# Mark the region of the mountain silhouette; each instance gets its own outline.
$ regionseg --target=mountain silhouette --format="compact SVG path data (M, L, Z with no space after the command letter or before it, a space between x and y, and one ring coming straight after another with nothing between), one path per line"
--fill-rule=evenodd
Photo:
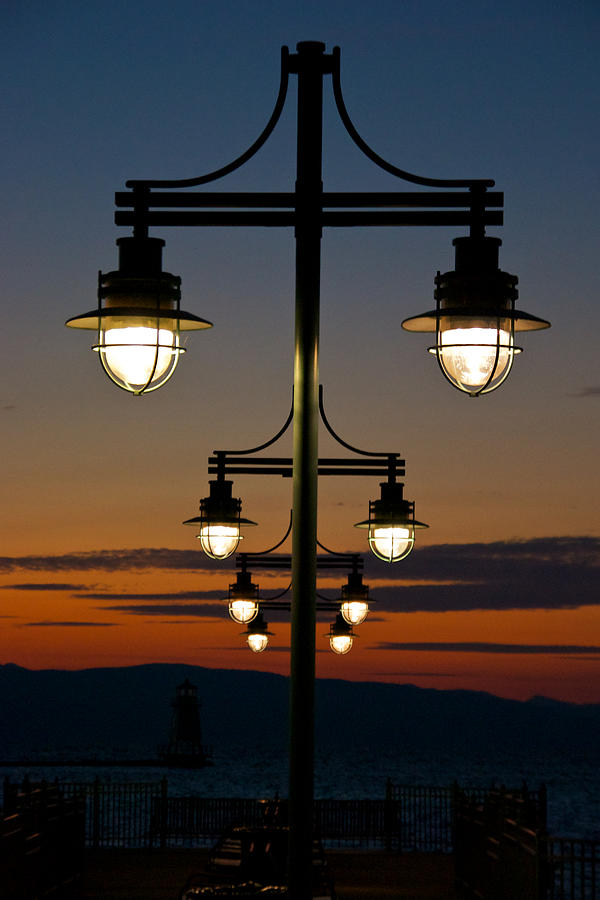
M51 754L113 756L132 758L152 757L168 735L172 701L176 686L187 678L198 687L204 743L218 748L243 745L250 750L266 746L286 752L288 728L288 678L254 671L217 669L173 664L152 664L127 667L78 670L30 670L11 664L0 665L0 756L2 760ZM395 750L415 753L435 745L458 753L525 747L532 753L597 753L600 746L600 704L579 705L537 697L525 702L501 698L484 692L425 689L410 685L318 679L316 685L316 739L320 749Z

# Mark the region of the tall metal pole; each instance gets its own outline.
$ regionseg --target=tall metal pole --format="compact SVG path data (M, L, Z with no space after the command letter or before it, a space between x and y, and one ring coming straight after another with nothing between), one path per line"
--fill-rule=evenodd
M318 441L318 425L320 261L322 192L322 101L325 45L317 42L303 42L297 45L298 54L290 59L291 68L297 66L298 80L297 178L296 185L296 305L295 318L292 576L289 785L289 897L295 900L307 900L312 897L312 862L314 763L314 696L315 662Z

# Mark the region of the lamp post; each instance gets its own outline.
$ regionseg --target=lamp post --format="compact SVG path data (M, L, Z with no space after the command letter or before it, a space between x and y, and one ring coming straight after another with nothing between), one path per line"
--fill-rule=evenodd
M443 180L412 175L381 159L360 136L347 113L341 90L339 47L329 55L321 42L301 42L293 54L283 47L280 88L274 111L262 134L242 156L215 172L194 179L127 182L128 191L116 193L116 225L133 227L133 236L119 239L119 269L99 277L98 308L66 322L70 327L96 329L99 338L94 346L108 375L121 387L138 395L154 389L170 377L181 354L180 333L186 330L210 328L209 322L179 309L179 278L162 271L162 241L148 236L154 226L294 227L296 245L294 392L291 667L290 671L289 896L297 899L311 897L313 812L315 632L317 556L317 485L318 475L320 246L323 227L455 226L469 229L469 236L456 239L457 269L436 278L436 310L405 320L406 330L436 332L435 353L445 376L458 388L475 397L496 387L507 376L515 353L514 332L548 327L548 322L515 310L516 278L497 269L498 239L485 237L485 227L502 225L503 194L489 190L495 182L475 179ZM324 76L331 76L337 110L351 139L374 164L405 181L434 191L365 193L357 192L326 193L322 183L322 110ZM218 193L187 190L205 185L239 168L261 148L279 121L291 75L297 76L297 161L295 189L288 193ZM391 561L406 554L414 541L414 508L402 497L402 486L392 478L382 485L382 498L371 503L368 529L374 550ZM223 558L235 551L239 537L240 509L226 482L219 476L199 516L200 538L214 557ZM351 627L342 618L337 630L347 630L342 646L351 639Z

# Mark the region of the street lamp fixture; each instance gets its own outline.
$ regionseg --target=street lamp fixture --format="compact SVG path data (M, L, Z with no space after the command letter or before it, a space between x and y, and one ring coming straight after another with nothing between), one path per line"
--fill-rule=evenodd
M356 523L355 527L368 529L368 540L370 548L374 555L386 562L397 562L408 556L414 547L416 529L428 528L428 525L415 519L415 505L413 501L405 500L403 496L403 483L396 481L397 472L397 459L390 454L388 465L388 480L380 484L381 495L379 499L369 501L369 519Z
M498 266L498 255L501 242L498 238L471 235L454 239L455 255L455 270L436 275L434 296L437 302L436 309L404 320L402 327L409 332L436 332L436 344L428 350L436 356L442 373L453 386L473 397L488 393L501 385L510 373L515 355L522 351L514 342L515 332L539 330L550 327L550 322L514 308L518 296L517 277L500 270Z
M101 364L108 377L119 387L136 395L155 390L163 385L172 375L185 348L181 346L181 332L211 328L210 322L180 309L181 278L162 271L162 250L164 239L133 236L118 239L119 255L119 270L98 274L98 305L96 309L70 319L65 323L72 328L93 330L97 331L97 343L91 348L98 352Z
M202 549L209 558L220 560L228 558L235 552L242 538L241 527L256 525L256 523L240 516L242 505L241 500L232 496L233 483L221 476L209 482L209 496L200 500L200 515L187 520L182 524L195 526L199 529L196 536L200 541Z
M258 594L259 590L258 586L251 581L251 575L247 571L243 570L237 573L236 582L229 586L229 614L233 620L241 624L247 624L257 617L259 607Z
M331 649L338 655L345 655L351 650L355 635L352 629L352 625L345 621L342 613L338 613L334 622L330 626L329 636Z
M268 623L265 621L262 613L258 612L256 616L252 622L248 624L246 632L247 642L251 650L256 653L262 652L267 648L269 641L269 635L273 634L268 629Z
M70 327L97 330L98 338L95 348L108 375L120 387L137 395L159 388L172 375L182 351L181 333L210 327L210 322L180 310L180 279L162 270L162 241L147 234L152 227L274 227L291 229L296 243L293 460L248 458L234 471L258 471L292 478L293 494L289 773L289 848L288 891L290 900L307 900L311 895L313 833L314 707L317 541L317 482L320 474L386 476L385 456L363 452L364 460L322 459L318 456L320 267L322 234L325 229L432 226L468 229L468 235L455 239L456 270L436 276L436 310L404 320L405 330L434 332L437 339L433 351L447 380L472 397L494 390L508 375L517 349L514 345L514 332L547 328L549 323L515 309L517 278L498 269L498 239L485 237L485 228L503 225L503 196L491 179L440 179L408 173L380 157L359 134L348 113L342 93L340 49L328 54L322 42L299 42L295 54L282 47L280 85L275 107L262 133L244 153L219 169L193 178L170 180L130 180L125 191L116 193L116 225L133 227L133 237L119 239L119 269L100 276L97 309L67 321ZM206 185L239 169L261 149L274 130L285 107L290 76L298 76L295 187L287 192L211 192ZM427 190L372 192L323 190L323 85L329 75L337 112L351 140L369 160L392 176ZM415 528L427 527L414 519L414 504L403 499L402 485L391 478L381 488L381 498L369 504L369 520L358 525L368 528L372 551L391 562L404 557L413 548ZM211 482L210 496L201 501L200 516L187 522L201 527L198 536L210 557L227 559L239 545L241 525L255 524L240 518L241 502L231 497L231 484L217 464L217 482ZM260 613L248 625L248 640L259 653L269 639L266 625ZM330 636L351 644L353 627L339 614Z
M347 584L342 586L341 593L342 602L340 609L341 614L346 623L350 625L359 625L363 623L368 615L369 607L369 595L368 586L364 585L362 581L362 574L357 571L353 571L348 574Z

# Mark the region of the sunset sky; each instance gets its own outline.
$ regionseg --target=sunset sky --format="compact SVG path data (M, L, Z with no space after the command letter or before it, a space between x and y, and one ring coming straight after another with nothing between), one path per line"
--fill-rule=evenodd
M511 376L499 392L474 400L447 386L427 350L429 337L403 333L400 321L432 307L434 273L453 268L452 240L461 230L442 228L328 230L323 238L321 368L328 418L342 438L365 449L401 452L406 460L406 496L416 502L416 517L430 524L410 558L391 567L366 558L365 580L376 603L349 656L337 657L327 650L328 618L317 625L318 676L480 690L523 700L537 694L579 702L600 702L600 417L598 231L599 66L600 12L597 2L394 0L265 0L89 2L29 0L2 4L5 234L1 243L4 307L0 409L3 443L0 506L0 660L38 669L176 662L218 667L288 672L289 626L283 616L269 617L274 635L267 653L251 654L223 602L235 568L205 559L184 519L197 515L199 498L207 494L206 459L213 450L253 447L277 432L290 410L292 371L294 252L292 229L163 229L165 269L183 277L183 307L216 325L192 337L174 378L157 392L137 399L111 386L90 349L93 336L64 329L64 320L94 307L97 272L116 268L116 239L128 232L113 225L114 195L131 178L188 178L216 169L242 153L264 129L277 95L281 46L314 39L342 49L342 86L348 111L362 136L384 159L421 176L494 179L505 196L505 225L488 233L501 237L500 267L519 276L519 308L552 321L552 330L524 336ZM365 551L365 533L351 527L368 515L368 499L379 495L376 479L331 478L320 484L319 539L337 551ZM411 190L361 156L342 128L327 83L324 117L325 190ZM293 78L285 114L265 148L242 169L209 189L292 191L295 177L295 85ZM286 530L292 496L288 480L254 476L237 478L233 494L243 498L243 514L259 523L240 548L254 553L277 542ZM265 597L287 586L285 573L254 573ZM321 580L319 591L333 598L344 579L341 573ZM339 453L323 432L322 455ZM287 435L275 452L291 452Z

